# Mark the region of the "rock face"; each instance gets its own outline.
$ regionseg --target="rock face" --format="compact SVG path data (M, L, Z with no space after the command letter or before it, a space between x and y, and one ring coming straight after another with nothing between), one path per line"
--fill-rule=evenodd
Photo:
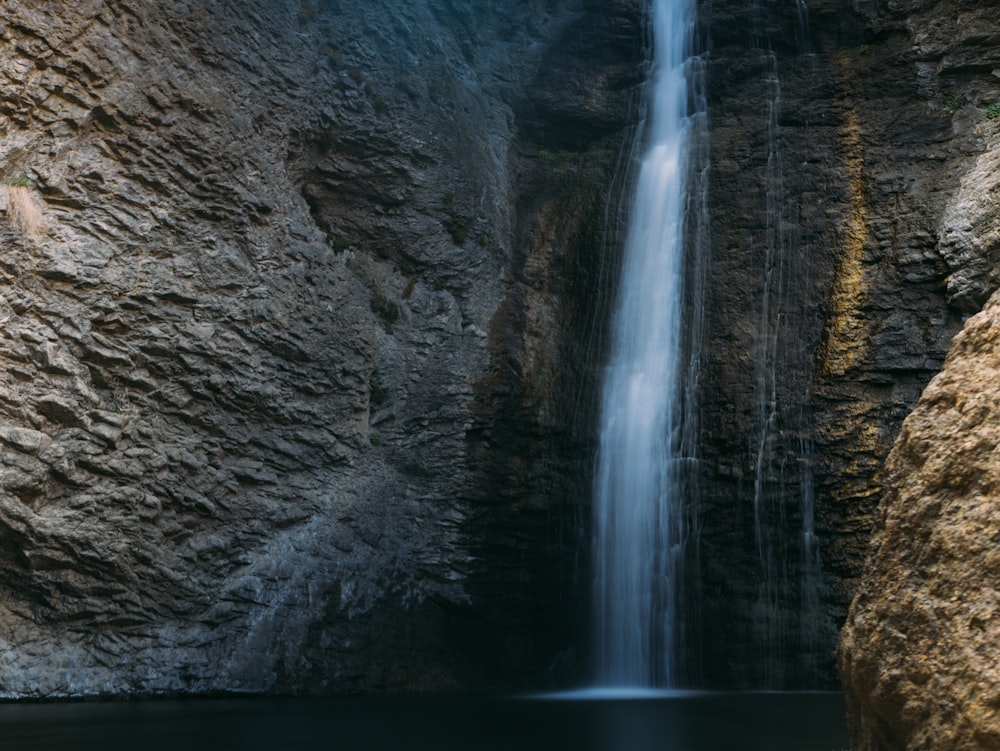
M884 470L885 492L872 553L840 641L840 658L852 724L853 748L863 751L908 749L994 749L1000 746L1000 550L998 545L1000 466L995 455L1000 441L1000 408L995 387L1000 356L1000 295L994 295L983 311L972 317L956 338L943 370L926 389L908 419Z
M697 517L689 547L692 601L686 630L702 639L688 671L700 681L722 686L836 686L833 658L836 636L859 580L872 524L882 492L880 468L917 396L944 362L951 339L996 286L996 161L999 120L989 117L1000 96L996 15L974 2L845 2L826 0L785 4L716 0L700 10L710 52L705 56L712 159L709 201L712 227L698 396L701 406Z
M596 397L642 73L643 27L638 0L372 0L6 2L0 29L0 502L0 693L11 697L227 691L314 691L536 685L581 677L585 661L590 482ZM700 405L691 475L685 638L689 682L724 687L834 686L834 642L858 582L883 481L878 473L906 415L944 360L951 339L999 283L995 198L1000 140L999 21L976 0L774 3L757 0L702 2L698 30L709 126L708 239L689 347L700 367L691 392ZM857 681L858 728L876 727Z
M997 321L996 294L981 312L969 318L953 343L942 373L933 379L905 424L880 479L884 494L868 560L839 644L840 670L847 695L853 747L862 751L909 749L992 749L1000 746L1000 686L997 615L1000 572L997 555L995 486ZM998 50L1000 31L995 15L970 2L936 7L898 8L879 17L886 34L907 39L915 73L923 91L940 92L943 108L953 116L953 135L965 131L973 135L956 160L958 179L949 180L930 231L947 272L941 283L948 303L964 312L975 311L997 287L998 215L996 199L1000 165Z
M623 140L641 52L638 9L632 2L344 2L340 0L12 2L0 21L0 168L7 215L0 230L0 691L9 697L223 691L307 691L500 685L538 675L573 624L550 593L569 579L574 556L560 556L558 544L574 538L561 520L574 517L587 431L570 418L592 377L567 374L560 362L581 359L594 324L600 224Z
M1000 746L997 601L1000 573L996 542L997 512L993 489L997 472L995 386L997 303L995 296L956 336L943 371L928 385L913 413L907 418L887 464L871 487L884 491L870 553L839 644L840 669L848 699L853 748L861 751L907 749L991 749ZM897 195L910 198L919 191L931 198L920 217L925 228L900 258L908 279L935 276L949 308L965 315L979 308L997 287L997 182L1000 175L1000 76L1000 26L994 13L974 3L877 4L869 9L869 53L909 67L911 81L928 109L950 117L950 131L898 131L897 139L915 150L920 139L935 168L925 176L920 169L902 172L908 186ZM893 310L877 337L866 343L875 356L888 345L910 338L912 354L899 362L916 362L920 349L911 320ZM939 317L942 333L954 325Z

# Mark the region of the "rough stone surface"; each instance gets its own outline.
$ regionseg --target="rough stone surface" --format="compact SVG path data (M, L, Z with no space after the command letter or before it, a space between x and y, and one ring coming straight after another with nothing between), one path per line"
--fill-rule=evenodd
M559 364L581 346L568 332L591 325L599 222L623 138L640 55L638 7L628 2L350 2L331 0L12 2L0 18L0 178L5 184L0 240L0 695L38 697L221 691L313 691L505 685L538 677L552 662L553 633L571 628L547 589L569 577L541 541L565 537L556 508L577 503L567 466L584 462L566 427L587 376L568 381Z
M6 2L0 36L0 518L0 693L27 696L218 691L313 691L532 685L581 676L586 656L588 508L597 382L614 277L645 36L637 0L376 0ZM699 6L710 142L709 243L700 335L688 338L697 362L698 442L693 473L685 632L689 681L725 687L833 686L835 635L857 586L882 485L879 469L919 393L942 365L952 337L1000 282L995 198L1000 122L985 115L1000 99L997 14L977 0L755 2L716 0Z
M1000 365L1000 295L994 295L983 311L970 318L955 340L943 370L928 386L905 424L884 470L884 495L870 559L841 637L840 660L852 726L853 746L858 751L986 749L1000 748L1000 547L997 536L1000 525L1000 462L996 461L1000 438L1000 407L995 386Z

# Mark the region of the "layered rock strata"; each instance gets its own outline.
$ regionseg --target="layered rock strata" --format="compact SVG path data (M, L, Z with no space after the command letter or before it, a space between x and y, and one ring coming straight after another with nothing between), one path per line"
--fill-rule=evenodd
M0 695L36 697L226 691L315 691L498 685L535 676L552 663L552 633L569 628L549 590L570 577L542 542L570 537L559 523L579 501L568 475L583 454L566 427L587 376L568 381L559 363L587 348L569 330L591 326L601 218L623 138L640 55L637 8L629 3L496 2L186 1L90 0L78 3L7 2L0 25L0 179L6 183L0 277Z
M994 749L1000 742L995 614L999 578L996 563L996 515L991 487L997 470L993 449L996 417L992 382L998 353L995 332L997 310L995 298L955 338L942 373L933 380L906 422L878 483L884 490L871 549L839 646L840 665L848 703L854 749ZM1000 29L995 14L975 3L945 3L872 8L872 51L885 42L894 56L908 62L917 91L951 120L951 131L938 137L917 131L925 152L952 177L932 185L940 194L925 219L934 253L944 266L940 284L949 305L966 315L977 310L997 286L997 186L1000 149Z
M644 42L640 4L631 0L459 0L358 4L341 0L9 2L0 21L0 209L0 547L0 693L29 696L216 691L308 691L534 684L583 674L586 641L588 516L595 394L615 267ZM709 238L700 336L691 337L700 412L692 494L685 631L690 681L717 686L832 686L834 637L857 585L882 484L879 468L921 390L942 364L952 336L996 287L995 179L1000 88L996 19L976 1L775 3L717 0L701 4L699 27L710 133Z
M879 469L922 389L942 365L952 338L995 286L995 147L1000 121L990 115L1000 96L997 68L997 19L976 2L758 3L716 1L701 7L710 50L707 59L712 161L710 204L712 227L700 388L702 434L696 554L702 563L689 591L700 593L687 628L705 640L691 671L713 685L836 686L833 658L836 635L858 583L882 489Z

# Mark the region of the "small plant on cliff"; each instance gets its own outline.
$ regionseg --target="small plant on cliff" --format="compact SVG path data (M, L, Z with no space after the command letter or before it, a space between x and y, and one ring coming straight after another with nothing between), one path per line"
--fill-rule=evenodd
M1000 103L995 103L988 106L986 110L985 115L986 119L990 120L994 120L1000 117Z
M452 212L447 219L442 223L456 245L464 245L468 237L469 221Z
M110 399L107 405L108 410L121 415L130 415L136 411L132 398L130 390L127 386L123 386L117 377L112 377L108 383L111 393Z
M14 178L7 183L8 205L8 217L15 230L24 237L37 241L44 237L44 214L32 191L33 183L26 177L20 176Z
M965 105L965 100L959 97L955 97L948 100L945 104L945 109L950 113L955 113Z
M872 48L870 44L861 44L859 47L859 54L863 56L870 54Z
M372 289L370 304L371 310L375 313L387 324L392 324L399 320L400 312L398 305L387 297L378 288Z

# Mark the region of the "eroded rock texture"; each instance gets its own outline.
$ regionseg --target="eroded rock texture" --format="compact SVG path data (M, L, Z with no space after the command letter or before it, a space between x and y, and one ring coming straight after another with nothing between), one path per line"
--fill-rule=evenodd
M302 691L504 685L579 677L585 661L588 513L596 382L615 262L644 34L636 0L379 0L6 2L0 25L0 209L0 692L16 697L185 691ZM710 136L709 241L699 336L691 336L699 411L692 489L685 634L687 679L698 684L745 687L833 686L835 636L856 587L882 485L878 471L917 396L943 362L952 336L998 285L995 198L1000 121L986 116L1000 99L997 17L978 1L713 0L698 11Z
M972 317L955 340L944 369L924 391L917 406L906 422L884 470L885 491L872 553L842 636L840 652L855 747L861 751L900 749L994 749L1000 747L1000 522L998 446L1000 442L1000 407L995 390L1000 364L1000 296L995 295L982 312Z
M636 6L626 2L357 2L333 0L11 2L0 19L0 178L7 183L0 280L0 693L12 697L192 691L294 691L496 685L551 667L553 634L572 625L550 592L569 578L574 556L559 556L584 457L571 417L590 376L567 377L559 362L584 358L587 340L568 333L593 326L601 218L627 122L641 44Z
M1000 744L995 613L999 580L996 562L996 514L990 479L996 472L993 442L996 308L992 301L984 312L971 318L953 346L943 373L932 382L904 427L877 487L884 484L885 494L870 558L840 644L841 672L849 700L853 747L860 749L988 749ZM918 138L924 140L923 153L936 164L937 181L913 169L901 197L920 189L932 198L917 220L908 211L901 217L926 227L901 257L907 280L939 267L940 285L950 309L975 312L996 287L998 156L1000 152L996 102L1000 101L1000 27L994 10L972 3L878 4L871 9L871 54L888 54L909 66L914 84L927 106L950 118L950 130L941 133L897 130L897 140L916 150ZM920 355L916 330L895 310L869 347L910 338L913 363Z

